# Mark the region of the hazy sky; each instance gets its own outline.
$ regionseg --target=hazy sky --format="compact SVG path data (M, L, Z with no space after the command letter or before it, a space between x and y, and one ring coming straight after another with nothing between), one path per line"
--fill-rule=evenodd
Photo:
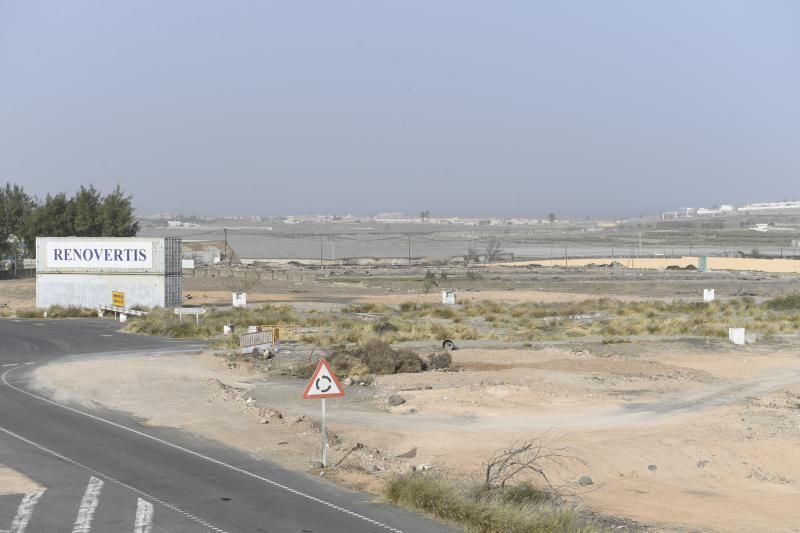
M300 2L170 0L166 1L0 1L0 180L21 183L32 193L75 189L89 181L105 191L119 183L134 196L139 213L282 214L303 212L370 213L384 211L541 216L550 211L565 215L638 214L679 207L800 197L800 1L611 1L595 2L337 1Z

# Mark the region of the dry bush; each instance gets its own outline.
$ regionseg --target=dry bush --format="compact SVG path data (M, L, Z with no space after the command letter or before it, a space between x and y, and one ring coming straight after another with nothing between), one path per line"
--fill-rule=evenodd
M573 464L586 464L576 456L572 448L559 445L557 440L551 438L546 434L540 435L512 443L511 445L496 452L485 462L483 485L488 490L501 488L522 482L531 482L536 479L543 484L545 489L557 495L565 485L554 485L546 470L569 471Z

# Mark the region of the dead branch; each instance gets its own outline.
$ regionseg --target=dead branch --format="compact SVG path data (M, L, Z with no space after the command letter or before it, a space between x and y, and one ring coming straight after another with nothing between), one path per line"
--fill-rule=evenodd
M487 489L506 487L506 485L526 478L535 477L544 482L548 489L557 492L561 487L554 485L547 473L548 469L569 470L571 463L586 464L576 456L571 448L563 446L559 446L556 440L548 439L546 433L541 435L513 443L511 446L497 451L487 461L485 469L484 483Z

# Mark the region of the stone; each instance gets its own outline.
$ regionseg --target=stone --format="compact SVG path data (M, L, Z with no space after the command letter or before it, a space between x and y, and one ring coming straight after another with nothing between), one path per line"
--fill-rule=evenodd
M415 447L410 450L404 453L399 454L395 457L400 458L412 458L416 457L417 453L417 447Z
M657 466L653 464L652 464L648 466L648 470L652 471L654 472L658 470Z
M402 396L395 394L389 396L387 401L390 406L398 406L403 404L407 402L406 401Z
M580 486L589 486L593 485L593 481L591 477L584 475L579 478L578 482Z

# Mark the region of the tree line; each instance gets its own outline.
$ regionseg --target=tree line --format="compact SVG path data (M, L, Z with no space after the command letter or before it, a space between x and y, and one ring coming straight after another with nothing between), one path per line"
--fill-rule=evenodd
M30 195L19 185L8 183L0 191L0 258L16 256L33 256L35 252L35 240L37 236L120 237L135 236L140 228L135 218L131 195L126 195L119 186L104 196L93 186L82 187L71 197L64 193L48 194L43 201Z

